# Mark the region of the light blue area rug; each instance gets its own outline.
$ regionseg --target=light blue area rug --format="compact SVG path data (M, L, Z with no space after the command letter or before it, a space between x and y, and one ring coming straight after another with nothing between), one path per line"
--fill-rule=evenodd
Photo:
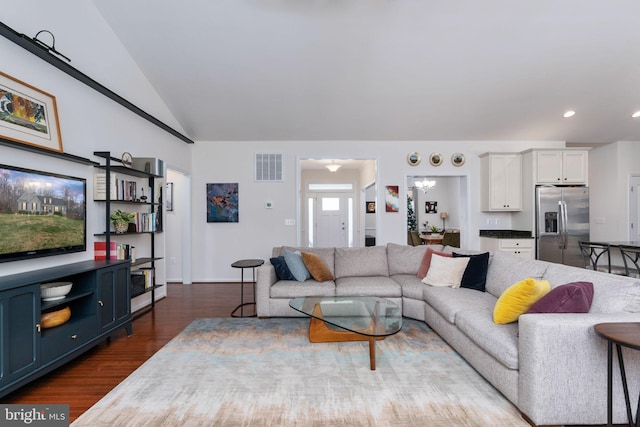
M88 426L305 426L430 426L528 426L517 409L489 384L423 322L405 319L402 331L377 343L377 370L370 371L368 342L327 343L313 344L308 342L308 319L297 318L277 319L218 319L196 320L131 375L73 423L73 427Z

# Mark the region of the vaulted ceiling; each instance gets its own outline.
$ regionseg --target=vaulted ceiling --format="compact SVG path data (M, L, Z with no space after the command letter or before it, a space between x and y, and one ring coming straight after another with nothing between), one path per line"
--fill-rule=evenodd
M187 133L193 140L557 140L596 143L640 139L640 119L630 117L640 106L640 3L636 0L182 0L94 0L95 4ZM576 110L574 118L562 118L565 110Z

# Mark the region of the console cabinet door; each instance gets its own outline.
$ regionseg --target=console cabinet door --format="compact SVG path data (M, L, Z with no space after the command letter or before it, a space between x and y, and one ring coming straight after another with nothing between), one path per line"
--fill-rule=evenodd
M130 309L131 305L130 298L130 268L128 264L110 268L106 268L98 271L98 306L99 332L105 332L125 322L131 318Z
M38 368L40 364L39 352L40 342L39 326L40 314L40 296L39 285L31 285L10 290L0 293L0 337L1 341L0 356L0 386L5 386L19 379Z

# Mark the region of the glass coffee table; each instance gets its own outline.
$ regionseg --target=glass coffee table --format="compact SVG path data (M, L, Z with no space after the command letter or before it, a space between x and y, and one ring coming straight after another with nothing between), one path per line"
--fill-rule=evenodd
M369 341L370 369L375 371L375 341L383 339L400 331L402 327L402 318L400 309L395 303L382 298L362 296L350 297L337 296L333 297L306 297L292 299L288 304L294 309L311 317L309 327L309 340L314 343L327 342Z

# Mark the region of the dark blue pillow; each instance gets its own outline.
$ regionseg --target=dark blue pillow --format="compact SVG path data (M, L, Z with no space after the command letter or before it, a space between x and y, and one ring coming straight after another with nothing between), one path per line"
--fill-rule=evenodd
M461 288L467 288L485 292L486 279L489 259L489 252L480 254L470 255L456 253L454 252L452 257L469 257L470 259L462 278L461 283Z
M278 257L270 258L270 263L274 266L277 278L280 280L296 280L296 279L291 272L288 267L285 261L284 256L280 256Z

